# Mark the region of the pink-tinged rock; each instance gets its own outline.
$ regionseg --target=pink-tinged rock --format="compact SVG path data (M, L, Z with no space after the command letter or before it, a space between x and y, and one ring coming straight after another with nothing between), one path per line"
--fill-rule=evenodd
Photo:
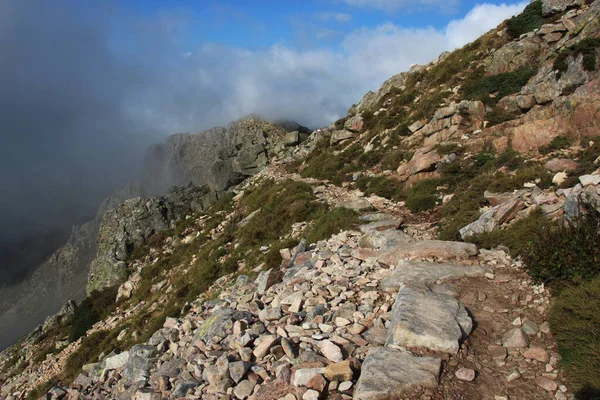
M460 368L456 371L455 375L459 380L468 381L473 381L475 378L476 374L474 370L473 369L465 368Z
M324 356L331 361L336 362L340 362L344 359L340 348L333 343L329 340L324 340L319 343L319 348Z
M502 340L503 344L506 348L523 348L529 346L529 338L525 332L520 328L514 328L509 331L504 335Z
M540 362L547 362L551 359L550 358L548 354L543 348L537 347L531 347L523 352L523 355L525 358L532 359L536 360Z
M543 377L537 377L535 380L536 384L547 391L551 392L556 391L558 386L556 382L550 379Z
M398 170L401 180L406 181L411 176L423 172L430 172L434 170L437 163L441 161L441 156L435 151L433 147L424 147L417 150L409 162L400 166Z
M364 248L356 248L358 249L353 250L351 254L352 256L353 257L358 259L362 261L366 261L369 259L373 259L378 257L379 254L380 253L372 249Z
M578 163L570 159L560 159L556 158L551 160L550 160L545 163L545 168L553 172L572 171L576 169L579 165Z
M400 244L379 256L379 262L389 266L395 266L400 260L404 260L413 257L418 257L425 258L436 257L445 259L462 258L467 258L476 255L478 252L477 246L469 243L448 241L432 240L424 240L415 242Z

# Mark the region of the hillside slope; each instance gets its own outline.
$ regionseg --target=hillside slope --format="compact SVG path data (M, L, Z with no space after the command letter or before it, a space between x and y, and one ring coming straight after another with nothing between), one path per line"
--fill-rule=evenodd
M301 135L280 133L277 145L264 138L233 140L213 163L214 187L234 186L209 207L181 207L177 216L160 221L138 239L127 241L118 235L120 215L131 215L127 201L105 220L99 261L119 272L78 305L69 304L36 331L0 355L2 395L11 398L61 398L157 399L161 398L314 399L462 398L593 399L600 391L598 328L600 241L594 216L600 209L600 3L559 0L531 2L525 11L467 46L395 76L350 108L347 117L314 132L300 145ZM169 180L186 185L194 171L208 171L188 150L198 147L194 139L183 134L151 150L146 169L151 172L153 188L164 188Z

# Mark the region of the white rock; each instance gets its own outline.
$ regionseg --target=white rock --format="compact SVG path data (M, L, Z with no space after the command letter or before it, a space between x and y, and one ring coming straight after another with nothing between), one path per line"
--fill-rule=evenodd
M600 184L600 175L584 175L579 177L579 179L580 183L584 186L592 185L596 186Z
M302 397L303 400L318 400L320 395L321 394L317 391L310 389L305 392Z
M314 377L319 374L324 373L324 368L302 368L295 371L294 374L292 384L297 387L300 386L304 386Z
M456 371L455 376L459 379L465 381L473 381L475 378L475 372L473 369L465 368L460 368Z
M329 340L324 340L319 343L319 347L323 355L328 359L334 362L339 362L343 360L343 356L340 348L333 343Z

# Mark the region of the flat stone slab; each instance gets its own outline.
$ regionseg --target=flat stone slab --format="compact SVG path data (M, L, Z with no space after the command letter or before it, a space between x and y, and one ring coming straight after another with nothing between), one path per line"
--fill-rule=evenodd
M382 347L370 349L366 358L362 365L361 374L355 388L353 400L380 400L396 398L412 390L417 386L428 388L433 388L437 386L441 368L441 360L427 357L417 357L406 351Z
M366 199L362 197L350 196L346 196L338 200L338 206L347 208L356 211L360 211L371 210L375 207Z
M429 258L434 257L445 259L456 259L467 258L475 255L479 252L475 244L459 242L434 240L425 240L402 244L396 246L383 253L379 258L379 262L391 266L396 265L399 261L413 257Z
M472 321L463 305L451 296L443 293L437 293L427 289L404 287L400 289L392 310L392 317L385 346L398 347L425 347L432 351L450 353L454 354L458 352L461 340L467 336L472 330Z
M368 214L362 215L358 217L359 221L362 222L368 223L373 222L382 221L394 219L392 215L384 213L372 213Z
M399 230L389 230L381 231L373 230L364 234L359 241L359 246L363 248L367 248L379 251L385 252L399 245L412 242L412 238L407 234Z
M378 231L395 230L399 229L402 224L401 220L391 219L393 220L387 220L377 221L366 224L360 226L360 230L364 233L371 231Z
M446 281L463 277L480 277L493 272L490 268L478 266L467 266L448 263L434 263L404 260L400 260L397 265L394 271L380 282L381 289L388 292L394 292L400 289L401 286L411 283L420 283L427 284L434 283L438 281Z

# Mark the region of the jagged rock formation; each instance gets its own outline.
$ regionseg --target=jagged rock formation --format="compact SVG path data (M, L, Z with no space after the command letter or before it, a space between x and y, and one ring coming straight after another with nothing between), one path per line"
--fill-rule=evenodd
M144 245L153 234L173 227L175 223L193 212L200 212L210 204L215 195L206 187L196 187L192 185L185 188L179 188L160 198L149 198L139 197L128 200L104 214L98 233L96 258L90 263L87 284L87 293L120 284L127 279L126 261L135 247Z
M86 295L86 285L89 290L106 286L96 284L97 277L88 285L88 274L90 263L99 255L99 260L93 264L95 272L102 275L109 270L116 271L121 269L124 253L115 249L143 242L148 237L133 232L141 228L142 221L137 221L135 215L142 216L142 200L130 205L130 210L121 209L121 217L115 222L103 221L104 215L128 199L139 197L161 195L176 186L187 186L191 183L200 188L201 193L195 193L191 190L171 192L170 197L179 217L183 216L181 208L188 210L198 210L216 200L219 193L264 168L273 154L283 151L287 145L296 145L306 138L306 128L299 125L287 124L303 132L287 132L282 128L271 123L254 119L248 119L234 123L227 127L215 128L199 134L179 134L171 136L164 144L150 146L145 163L143 179L117 191L102 203L94 220L74 229L66 245L59 249L42 265L20 284L0 291L0 347L4 347L32 329L70 299L82 300ZM105 242L116 226L120 224L121 238L111 246ZM146 225L146 233L162 228L164 223ZM97 240L100 229L105 230L101 240ZM101 280L111 283L116 277ZM105 269L108 264L114 268ZM117 212L110 215L116 218Z
M286 130L271 123L254 119L239 121L227 127L213 128L199 135L187 134L171 135L164 144L153 145L148 149L144 167L144 184L153 192L161 193L172 186L184 186L191 182L196 185L207 185L218 191L223 191L257 172L268 164L269 157L280 151L286 137Z

